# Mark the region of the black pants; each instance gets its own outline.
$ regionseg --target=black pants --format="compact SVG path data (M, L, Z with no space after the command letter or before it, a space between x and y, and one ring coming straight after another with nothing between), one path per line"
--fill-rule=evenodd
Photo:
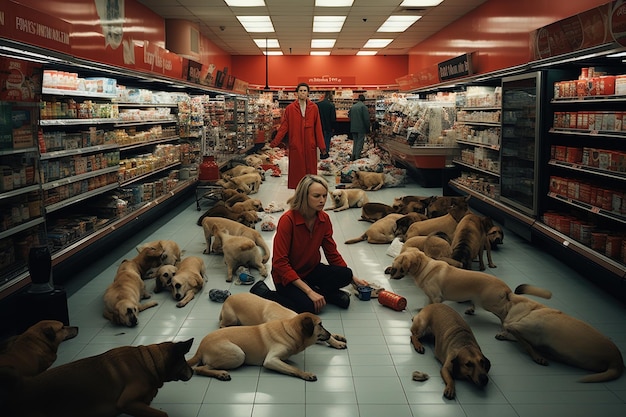
M330 294L337 293L339 289L348 285L352 282L353 273L349 267L333 266L320 263L308 276L302 278L312 289L325 297ZM302 291L293 284L289 284L285 286L278 284L276 285L278 296L276 301L284 306L293 310L298 313L305 312L315 313L314 305L310 298Z

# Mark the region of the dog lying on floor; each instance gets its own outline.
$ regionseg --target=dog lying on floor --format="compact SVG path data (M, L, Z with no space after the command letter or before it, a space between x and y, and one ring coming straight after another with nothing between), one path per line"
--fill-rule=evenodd
M104 309L103 316L114 324L132 327L136 326L138 322L138 313L146 309L157 305L157 301L152 301L142 304L140 300L150 298L150 294L146 290L144 282L142 278L149 269L159 267L164 250L159 240L155 245L143 248L135 258L128 260L123 260L118 269L112 284L105 290L104 299Z
M297 313L283 306L276 302L263 298L251 293L239 293L231 295L225 300L220 313L220 327L257 325L274 320L293 318ZM346 339L343 335L331 334L330 338L326 341L328 345L336 349L343 349L347 348Z
M183 307L188 304L203 287L206 279L205 276L206 273L204 261L200 258L195 256L190 256L184 258L170 280L170 287L173 298L177 301L176 306Z
M206 247L204 253L223 253L221 239L213 233L214 229L213 226L217 225L220 230L226 230L230 236L244 236L254 241L257 246L263 251L261 263L265 263L269 260L270 252L269 248L262 235L257 230L243 225L237 222L228 219L217 217L206 217L202 222L203 229L206 243Z
M333 206L325 209L326 210L332 210L336 212L342 211L351 208L359 208L369 202L367 195L362 189L337 189L330 192L330 196Z
M231 378L228 370L237 368L245 364L262 366L280 373L300 378L306 381L317 381L316 375L302 370L286 362L289 357L302 351L315 343L325 341L330 338L330 334L322 325L321 319L317 316L310 313L301 313L291 318L271 321L259 325L224 327L210 333L203 338L196 353L188 362L197 374L215 378L228 382Z
M392 213L375 222L369 227L367 231L357 238L346 240L344 244L352 244L364 241L373 244L383 244L392 242L395 237L396 226L396 221L405 215L394 213Z
M245 236L237 235L230 235L227 230L223 229L216 225L213 225L213 235L217 236L220 240L225 263L227 268L227 273L226 282L232 282L233 272L240 266L256 268L263 277L267 277L268 273L263 261L261 253L255 242L251 239Z
M367 221L373 223L392 213L396 213L392 206L383 203L373 202L368 202L363 205L362 208L360 221Z
M177 266L181 259L183 252L175 241L171 240L159 240L138 245L136 249L138 253L147 247L154 247L159 244L163 247L163 254L161 257L161 265L172 265ZM142 279L149 279L155 277L158 267L149 269L144 275Z
M360 188L367 191L375 191L379 190L384 186L386 173L381 173L365 171L356 171L352 173L353 179L352 188Z
M223 202L219 201L212 207L202 214L197 221L197 225L202 225L202 221L207 217L220 217L235 221L253 229L256 223L260 221L257 210L247 210L237 211L227 205Z
M541 354L543 353L556 360L583 369L595 372L581 378L578 382L604 382L619 378L625 369L622 355L615 343L588 324L553 308L548 307L527 297L517 294L529 294L549 299L550 293L527 285L520 285L515 289L515 293L509 295L506 315L503 321L503 331L495 337L500 340L517 340L535 362L541 365L548 365L548 360Z
M170 342L141 346L126 346L113 349L99 355L85 358L52 368L34 377L24 378L7 373L5 368L0 370L0 385L7 386L6 399L0 410L3 416L22 417L40 416L63 417L113 417L123 414L135 416L152 416L167 417L168 413L150 406L151 402L165 382L181 380L186 381L192 377L193 371L185 361L185 355L193 344L193 338L183 342Z
M470 327L462 317L453 308L441 303L435 303L424 307L413 319L411 329L411 342L417 352L423 354L426 350L419 339L428 334L434 335L434 352L436 357L442 365L440 373L445 384L444 396L452 400L455 396L455 379L464 379L470 381L479 387L484 387L489 381L488 375L491 365L490 361L483 354ZM428 379L428 375L416 370L413 374L413 380L422 381Z
M423 235L427 235L434 232L443 232L447 235L453 237L457 226L460 221L469 211L468 198L462 197L451 198L451 203L448 209L448 213L442 216L420 221L411 224L405 235L406 239L416 236Z
M53 364L57 357L57 351L60 344L64 341L75 337L78 333L78 327L65 325L61 322L56 320L43 320L31 326L21 334L13 337L6 341L0 349L0 367L9 367L14 368L19 375L27 377L37 375L46 370Z

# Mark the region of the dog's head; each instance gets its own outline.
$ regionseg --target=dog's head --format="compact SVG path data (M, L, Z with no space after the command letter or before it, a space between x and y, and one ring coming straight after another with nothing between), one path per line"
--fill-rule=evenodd
M257 215L255 211L247 210L249 211L244 211L240 214L238 218L238 222L246 226L254 229L255 228L255 224L261 220L261 218Z
M151 268L155 268L161 265L165 250L163 246L161 241L157 241L149 243L143 246L136 257L133 259L141 269L142 275Z
M314 314L310 313L301 313L293 319L299 322L302 333L304 339L311 342L308 345L316 343L316 342L329 340L331 336L330 332L325 329L322 325L322 320Z
M135 327L138 323L138 316L139 310L137 304L131 300L127 299L122 299L116 303L115 310L113 314L112 319L113 323L130 327Z
M185 355L190 349L193 343L193 338L182 342L164 342L154 345L147 345L146 348L158 349L159 353L155 353L150 356L162 358L162 363L159 363L160 370L159 375L163 378L162 382L177 381L188 381L193 375L193 370L186 360Z
M339 206L341 204L344 193L344 191L345 190L337 189L330 192L330 196L335 205L335 206Z
M406 275L410 275L412 270L413 270L420 265L422 260L423 252L416 248L410 247L407 248L397 256L394 259L391 266L388 270L391 279L400 279Z
M157 270L156 274L155 291L158 292L163 289L171 287L172 278L174 277L177 270L177 267L173 265L161 265Z
M66 326L63 322L55 320L42 320L28 328L27 332L35 334L40 334L44 336L44 340L56 351L61 342L77 336L78 332L78 327L72 326Z
M486 386L489 380L488 373L490 369L491 365L490 361L484 356L479 348L475 346L470 346L459 350L457 356L452 360L453 368L453 376L457 379L464 379L470 381L480 388Z
M488 240L492 250L497 249L498 245L503 244L504 234L503 229L499 226L495 225L488 229L487 236Z
M261 200L257 199L251 199L251 207L257 212L263 212L264 210L264 208Z

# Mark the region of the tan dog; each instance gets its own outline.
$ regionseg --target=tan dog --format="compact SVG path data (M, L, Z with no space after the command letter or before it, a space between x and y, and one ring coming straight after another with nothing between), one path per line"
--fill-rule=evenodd
M400 253L402 253L409 248L416 248L420 250L429 257L436 260L440 260L444 261L450 265L458 268L463 267L461 263L451 258L452 251L450 238L442 232L438 232L425 236L416 236L409 239L403 244ZM392 267L390 266L385 269L385 274L390 274Z
M485 265L483 255L485 250L487 253L488 264L491 269L496 267L492 260L491 253L491 246L488 240L487 233L493 224L490 218L479 216L473 213L468 213L458 223L452 242L452 258L462 263L462 267L466 269L471 269L473 259L479 258L479 268L481 271L485 270Z
M362 189L337 189L330 192L330 195L333 206L325 209L326 210L332 210L336 212L342 211L351 208L359 208L369 202L367 195Z
M175 241L171 240L159 240L141 244L136 247L137 252L141 252L141 250L147 247L153 247L159 244L163 247L164 252L161 258L161 265L178 265L182 257L183 252ZM147 271L142 278L147 279L154 278L158 267L156 268L152 268Z
M495 336L501 340L517 340L537 364L548 365L547 359L543 356L542 352L559 361L579 368L595 372L580 379L579 382L601 382L613 380L619 378L625 369L622 355L618 348L610 339L588 324L553 308L548 307L540 303L518 294L532 294L546 298L550 298L551 293L539 292L533 286L521 285L516 288L515 293L509 295L508 310L503 322L503 332Z
M246 165L238 165L222 173L222 178L228 180L234 177L240 176L244 174L253 173L257 172L255 167Z
M506 315L507 301L512 291L504 281L492 275L477 271L471 271L453 267L444 261L432 259L417 248L408 248L393 260L390 272L392 279L398 279L405 275L412 276L415 282L428 298L429 304L442 302L447 300L461 302L470 300L471 304L465 312L467 314L474 314L476 304L496 315L502 322Z
M241 213L245 211L263 212L264 210L262 202L258 199L253 199L251 198L244 201L234 203L230 206L233 211L237 213Z
M396 221L396 236L400 238L402 241L405 239L405 235L410 225L418 221L422 221L427 219L426 215L415 212L411 212L404 215Z
M403 216L402 214L392 213L373 223L364 234L359 237L345 241L345 244L352 244L364 241L373 244L383 244L392 242L395 237L396 221Z
M254 229L243 225L237 222L228 219L217 217L206 217L202 222L203 229L206 243L206 248L204 252L208 254L212 252L217 253L223 253L221 239L213 233L213 226L217 225L222 230L226 230L230 236L245 236L252 240L263 252L262 263L266 263L269 259L270 253L270 249L260 233ZM211 244L211 239L214 242Z
M248 194L254 194L258 192L261 184L262 180L261 176L256 172L253 173L245 174L235 177L233 177L228 180L222 179L217 181L216 184L220 185L225 188L235 189L243 193Z
M419 338L431 333L435 340L434 352L437 359L441 362L442 366L440 373L445 384L444 396L452 400L455 396L455 379L463 379L468 380L481 388L488 384L489 379L488 375L491 365L490 361L483 354L470 327L460 315L453 308L441 303L425 306L413 319L411 329L411 341L416 351L422 354L426 351ZM413 374L413 380L422 381L428 379L428 375L416 370Z
M238 293L227 297L222 307L220 314L220 327L257 325L274 320L290 319L298 314L276 302L266 299L251 293ZM331 334L330 338L326 341L328 345L336 349L345 349L347 346L346 339L343 335L335 334Z
M239 192L235 190L230 190L228 191L233 191L233 193L231 193L230 197L224 200L226 206L231 207L233 204L245 201L251 198L247 195L247 194Z
M367 221L373 223L378 220L379 220L388 215L395 212L392 206L383 203L373 202L368 202L363 205L361 215L360 221Z
M197 224L201 225L204 218L209 217L221 217L235 221L250 228L254 228L256 223L260 221L260 218L255 210L251 210L238 212L229 207L223 202L218 202L199 217Z
M156 271L154 293L158 293L165 289L171 290L171 281L177 270L177 267L173 265L161 265Z
M55 320L43 320L31 326L20 335L10 338L0 350L0 367L13 367L20 376L34 376L46 370L53 364L57 357L57 351L60 344L64 341L75 337L78 333L78 327L72 326L65 326L62 322Z
M110 417L121 415L167 417L167 412L150 407L151 402L165 382L181 380L186 381L192 377L193 371L185 361L185 356L193 342L193 338L184 342L169 342L135 347L127 346L116 348L99 355L85 358L52 368L32 378L13 378L14 387L9 389L5 406L2 411L4 416L48 416L81 417L89 416ZM8 379L12 376L0 373L0 381Z
M215 378L226 381L231 379L228 370L237 368L245 364L262 366L280 373L297 377L307 381L317 381L316 375L302 370L285 362L289 357L302 351L315 343L328 340L331 334L322 326L321 318L310 313L302 313L288 319L276 320L253 326L243 326L225 327L210 333L203 338L196 353L188 362L197 374Z
M428 204L426 209L426 213L429 218L433 218L440 217L446 215L449 211L454 199L458 199L458 197L444 196L433 196Z
M449 236L454 236L455 231L459 221L469 212L469 207L467 203L467 199L463 197L457 197L452 199L452 202L448 214L436 218L432 218L411 224L405 235L405 239L421 235L428 235L434 232L443 232Z
M255 242L251 239L245 236L235 235L230 235L227 230L223 229L216 225L213 225L213 235L217 236L220 240L225 263L227 267L227 275L226 282L232 282L233 273L239 266L252 267L257 269L264 278L268 276L267 270L262 259L261 253Z
M146 290L142 277L150 268L154 268L160 265L164 250L158 240L156 245L144 248L136 257L130 260L124 260L119 266L112 284L106 290L104 296L104 311L103 316L115 324L133 327L137 325L139 312L157 305L156 300L141 304L140 300L150 298L150 294Z
M365 171L355 171L353 174L353 186L358 187L364 190L369 191L376 191L380 189L384 186L385 180L385 173L381 173Z
M205 275L206 273L204 261L200 258L195 256L190 256L183 259L171 279L170 287L173 298L177 301L176 307L183 307L188 304L203 287L205 282Z
M435 197L411 196L405 196L396 198L395 197L392 206L397 213L407 214L413 212L421 213L422 214L426 214L426 208Z

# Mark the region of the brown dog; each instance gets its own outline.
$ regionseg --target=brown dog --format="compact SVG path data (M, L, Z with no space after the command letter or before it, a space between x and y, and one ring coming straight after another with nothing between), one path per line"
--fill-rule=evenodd
M135 347L127 346L116 348L99 355L85 358L52 368L32 378L20 378L0 372L0 379L5 381L13 377L14 387L9 389L6 403L1 411L3 416L48 416L81 417L89 416L112 417L120 415L167 417L167 412L150 407L151 402L165 382L181 380L186 381L192 377L193 371L185 361L185 356L193 342L193 338L184 342L169 342Z
M254 229L243 225L237 222L228 219L217 217L208 217L203 219L202 223L206 244L206 248L204 253L223 253L222 248L222 243L219 237L213 234L213 226L217 225L220 230L226 230L230 236L245 236L252 240L263 252L262 259L262 263L267 263L270 255L270 249L260 233ZM211 239L214 242L211 244Z
M413 212L421 213L422 214L426 214L426 208L435 197L411 196L405 196L396 198L395 197L392 206L397 213L407 214Z
M229 169L222 173L222 178L228 180L234 177L240 176L244 174L254 173L257 172L255 167L246 165L237 165L230 169Z
M217 236L220 240L225 263L227 268L227 273L226 282L232 282L233 272L240 266L256 268L264 278L268 276L267 270L262 259L261 253L255 242L251 239L245 236L235 235L230 235L227 230L223 229L216 225L213 225L213 235Z
M352 244L364 241L373 244L383 244L392 242L395 237L396 221L403 216L402 214L392 213L373 223L364 234L359 237L345 241L345 244Z
M380 189L384 186L386 173L381 173L365 171L356 171L352 173L353 179L353 187L357 187L367 191L376 191Z
M156 245L144 248L136 257L130 260L124 260L119 266L112 284L106 290L104 296L104 311L103 316L115 324L133 327L138 324L138 313L146 309L157 305L156 300L141 304L140 300L150 298L150 294L146 290L142 277L150 268L154 268L160 265L164 249L158 240Z
M331 334L322 326L321 318L311 313L301 313L291 318L271 321L258 325L225 327L212 332L203 338L196 353L188 362L197 374L215 378L226 381L231 379L228 370L237 368L245 364L261 366L275 371L300 378L306 381L317 381L316 375L302 370L285 362L289 357L302 351L315 343L328 340Z
M373 202L368 202L363 205L361 215L360 221L367 221L373 223L392 213L396 213L395 212L392 206L383 203Z
M518 294L531 294L550 299L550 292L537 291L536 287L521 285L516 288L515 293L509 295L508 310L503 322L503 332L495 336L501 340L517 340L537 364L548 365L548 361L541 353L547 353L550 357L567 364L583 369L596 372L579 379L579 382L601 382L613 380L619 378L625 369L622 355L618 348L610 339L588 324L553 308L548 307L540 303Z
M452 258L457 261L462 263L462 267L466 269L471 269L473 259L479 258L479 268L481 271L485 270L485 265L483 257L484 250L487 252L488 265L491 269L496 267L492 260L491 253L491 246L488 241L487 232L492 227L493 223L491 219L487 217L482 217L472 213L468 213L458 223L452 242Z
M64 341L75 337L78 333L78 327L72 326L65 326L62 322L55 320L43 320L31 326L20 335L10 338L0 350L0 367L11 367L15 369L20 376L34 376L46 370L53 364L57 357L57 351L60 344Z
M405 235L410 225L416 222L425 220L427 219L426 215L415 212L411 212L404 215L396 221L396 236L400 238L403 242L405 239Z
M233 211L237 213L241 213L246 211L263 212L264 210L261 200L249 198L248 200L233 203L230 207Z
M222 307L220 314L220 327L258 325L269 321L286 319L294 317L297 313L273 301L263 298L251 293L238 293L227 297ZM335 334L331 334L330 338L326 341L328 345L336 349L345 349L347 346L346 339L343 335Z
M136 247L137 252L141 252L145 247L153 247L159 244L163 247L163 254L161 258L161 265L172 265L176 266L180 262L183 252L175 241L171 240L160 240L141 244ZM151 268L144 274L143 279L149 279L155 277L158 267L154 268Z
M422 354L426 351L419 339L428 334L434 335L434 348L435 356L442 363L441 374L445 384L444 396L452 400L455 396L455 379L464 379L473 382L476 386L483 387L489 382L488 372L492 364L483 354L470 327L460 315L453 308L441 303L425 306L413 319L411 329L411 341L416 351ZM417 371L412 374L414 380L422 381L428 378L427 374Z
M326 210L332 210L336 212L342 211L351 208L358 208L369 202L367 195L362 189L337 189L330 192L330 196L333 206L325 209Z
M204 214L200 216L197 222L198 225L202 225L203 219L207 217L220 217L232 220L254 229L256 223L260 221L259 217L256 210L248 210L239 212L228 206L223 202L219 201L214 206L207 210Z
M491 250L497 250L498 246L503 244L504 235L504 231L501 227L497 225L493 225L487 232L488 239Z
M459 221L469 212L469 208L466 197L454 197L450 206L448 214L438 217L425 220L411 224L404 237L408 239L414 236L425 235L435 232L443 232L449 236L454 236L455 231Z
M205 273L206 273L204 261L200 258L195 256L190 256L183 259L171 279L170 285L173 298L177 301L176 307L183 307L188 304L203 287L205 280Z
M432 259L444 261L450 265L456 267L462 267L461 263L451 258L452 251L450 238L442 232L436 232L426 236L416 236L409 239L403 244L400 253L404 252L409 248L416 248L422 251L426 255ZM390 274L392 267L390 266L385 269L385 274Z
M442 302L447 300L461 302L470 300L471 304L465 312L467 314L474 314L475 310L474 303L478 304L484 309L494 314L503 322L507 312L507 301L512 291L504 281L492 275L477 271L472 271L453 267L444 261L432 259L417 248L408 248L393 260L390 272L392 280L408 275L412 276L415 282L428 298L429 304Z

